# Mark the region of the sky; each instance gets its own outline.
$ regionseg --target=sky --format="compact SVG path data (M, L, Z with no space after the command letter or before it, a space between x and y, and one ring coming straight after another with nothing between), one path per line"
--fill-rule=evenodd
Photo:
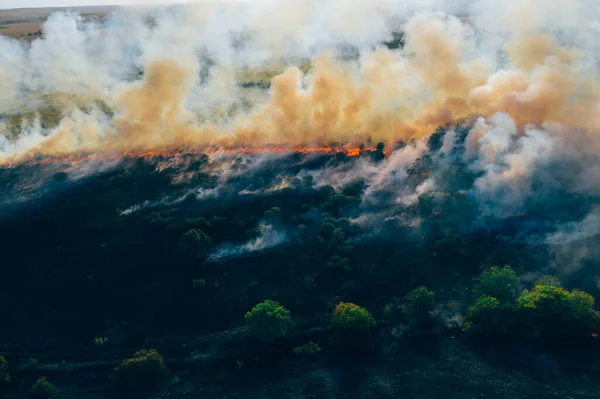
M187 1L181 0L0 0L0 9L22 8L39 7L69 7L82 6L99 5L144 4L167 3L181 3Z

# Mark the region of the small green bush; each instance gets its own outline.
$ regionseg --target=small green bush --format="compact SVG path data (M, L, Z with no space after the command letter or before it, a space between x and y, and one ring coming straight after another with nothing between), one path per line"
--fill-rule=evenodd
M106 337L95 337L93 341L94 344L100 346L104 345L108 340L108 338Z
M404 302L402 306L402 311L405 317L411 321L418 321L428 319L430 312L435 308L435 293L422 286L408 293L404 299Z
M31 394L36 395L48 395L53 394L56 390L54 385L44 376L42 376L35 381L30 391Z
M160 383L166 377L166 368L162 357L155 349L147 350L143 349L135 353L133 358L127 359L114 369L110 376L110 381L115 387L125 389L150 390Z
M514 270L509 266L500 267L494 266L483 272L478 282L474 288L474 292L477 297L485 295L498 299L501 304L514 304L521 292L521 288L518 276Z
M331 342L333 346L343 347L362 346L368 343L374 331L376 323L370 312L363 308L355 304L351 303L340 302L334 309L330 325L331 337Z
M245 320L249 333L253 336L262 341L268 342L272 342L278 339L285 337L292 328L293 324L289 311L275 301L270 300L266 300L258 304L250 311L245 314Z
M319 345L311 341L306 344L295 348L294 349L294 354L301 355L313 355L321 352L321 349Z

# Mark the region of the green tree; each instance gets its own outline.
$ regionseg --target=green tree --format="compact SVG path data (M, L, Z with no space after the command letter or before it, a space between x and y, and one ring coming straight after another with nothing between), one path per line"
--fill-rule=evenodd
M167 371L162 357L155 349L147 350L143 349L135 353L133 358L126 359L111 372L110 379L111 383L116 387L122 389L132 389L146 391L154 388L166 377Z
M183 252L187 254L192 256L203 257L207 256L210 252L212 247L212 241L211 237L199 229L191 229L182 235L180 239L179 246Z
M500 267L496 266L493 266L483 272L474 288L474 292L477 297L485 295L498 299L501 304L514 304L521 292L521 288L518 276L514 270L509 266Z
M352 347L363 346L368 343L375 329L376 323L371 313L365 309L355 304L351 303L340 302L334 309L330 326L331 337L331 342L334 346L343 347Z
M483 295L477 299L475 303L468 308L464 328L465 332L488 335L501 335L507 332L509 328L507 324L508 320L506 310L498 299L487 295Z
M278 339L285 337L293 327L293 323L289 311L275 301L270 300L266 300L258 304L251 310L245 314L245 320L249 333L261 341L272 342Z
M417 288L406 295L402 307L402 311L406 318L412 321L421 321L429 318L430 312L435 308L435 293L422 286Z
M522 317L524 330L527 335L538 336L566 335L589 334L595 332L600 325L600 314L594 308L594 298L585 292L574 290L570 292L563 288L551 285L536 285L532 291L524 291L518 301L518 308Z

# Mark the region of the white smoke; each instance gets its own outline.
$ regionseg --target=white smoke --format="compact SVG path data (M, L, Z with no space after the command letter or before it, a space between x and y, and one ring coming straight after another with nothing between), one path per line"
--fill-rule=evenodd
M251 253L258 252L281 245L288 240L287 233L278 230L272 225L262 223L258 226L259 236L243 244L239 245L225 244L216 249L210 256L207 261L211 262L231 258L243 256Z

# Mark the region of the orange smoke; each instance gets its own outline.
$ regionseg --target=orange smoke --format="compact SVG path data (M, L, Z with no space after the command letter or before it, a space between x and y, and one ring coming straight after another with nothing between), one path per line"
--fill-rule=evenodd
M362 57L359 62L342 62L327 52L314 57L309 77L293 66L272 79L268 102L255 105L249 113L240 113L227 123L200 121L198 115L188 108L186 100L195 84L197 71L194 66L175 59L157 59L146 67L143 81L131 83L113 97L115 115L108 124L100 123L91 113L66 117L55 130L32 149L3 156L0 161L11 163L30 158L36 154L58 156L84 152L161 153L161 149L177 147L198 148L247 148L246 152L286 152L288 147L297 152L335 152L328 145L339 142L348 146L344 152L349 156L360 155L360 144L373 140L387 143L424 136L439 126L476 113L486 116L498 112L510 114L520 129L529 124L540 126L547 123L559 124L567 129L593 133L600 124L600 87L597 81L582 72L578 50L561 47L550 35L534 34L519 36L505 47L510 69L493 72L483 58L465 61L466 43L464 29L458 19L418 15L405 25L406 44L402 52L379 49Z

